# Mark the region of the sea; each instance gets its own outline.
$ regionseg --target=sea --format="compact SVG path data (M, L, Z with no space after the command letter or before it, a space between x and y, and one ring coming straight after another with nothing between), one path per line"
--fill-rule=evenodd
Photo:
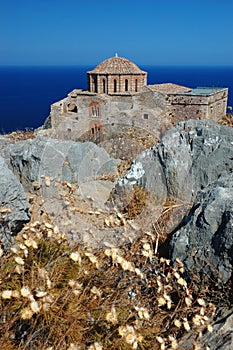
M59 67L31 66L0 66L0 133L3 134L19 130L28 130L40 127L48 116L50 112L50 105L54 102L66 97L69 92L76 88L87 89L87 79L86 72L94 68L93 66L63 66ZM140 68L148 72L148 84L167 83L173 83L189 87L207 86L210 87L229 87L228 106L233 106L233 66L227 67L206 67L194 66L190 67L151 66L140 66Z

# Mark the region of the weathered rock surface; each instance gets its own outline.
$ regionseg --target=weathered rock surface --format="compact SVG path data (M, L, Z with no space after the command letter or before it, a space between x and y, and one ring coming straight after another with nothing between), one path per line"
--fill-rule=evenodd
M211 121L205 120L190 120L188 121L179 123L177 126L168 131L157 145L139 155L126 175L118 181L115 192L121 197L123 193L132 191L134 185L138 185L146 189L151 193L153 192L156 199L160 204L167 197L172 197L187 204L192 202L198 190L205 187L210 183L218 178L221 174L229 172L233 167L233 132L232 128L221 126ZM178 224L183 215L178 215L173 225Z
M226 315L221 317L216 320L212 326L214 331L210 332L205 332L202 337L196 341L197 335L192 332L190 332L182 337L181 341L179 343L179 350L194 350L194 344L196 344L196 349L203 350L209 349L212 350L233 350L233 312L231 309Z
M11 244L13 240L13 236L17 234L21 229L23 225L30 220L29 208L29 204L23 188L16 176L12 172L8 167L2 157L0 157L0 207L2 212L4 208L5 209L9 209L9 212L5 212L0 213L0 238L4 246L7 247Z
M33 187L33 182L37 182L41 183L41 175L53 178L58 178L63 181L67 181L74 184L80 185L87 182L95 180L103 175L110 174L117 174L116 159L111 158L103 148L97 146L93 143L89 142L84 143L71 141L60 141L55 139L38 137L38 138L22 141L14 145L10 145L10 164L13 171L19 178L25 189L30 191Z
M186 219L186 223L183 227L173 234L171 242L171 255L172 259L179 258L183 261L187 272L191 275L197 274L199 276L204 275L210 277L214 277L223 282L227 282L231 278L233 270L233 172L221 177L204 189L199 191L190 214Z
M203 349L204 349L208 346L210 350L232 350L233 348L233 311L230 313L225 317L217 321L213 326L213 332L211 333L206 333L200 341L201 344L205 344L205 348L203 345Z

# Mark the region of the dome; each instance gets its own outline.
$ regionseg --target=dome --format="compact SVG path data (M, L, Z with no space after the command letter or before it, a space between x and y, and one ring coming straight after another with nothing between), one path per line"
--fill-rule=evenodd
M144 74L147 72L142 71L138 66L129 60L125 58L120 57L116 56L105 60L95 67L92 71L91 71L87 73L96 74Z

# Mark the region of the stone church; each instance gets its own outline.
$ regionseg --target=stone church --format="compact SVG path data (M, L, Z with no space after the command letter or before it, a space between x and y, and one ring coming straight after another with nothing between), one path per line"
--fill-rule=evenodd
M104 60L92 70L87 72L88 86L88 90L75 89L69 93L67 97L51 105L51 111L50 116L52 129L55 135L60 138L78 140L84 139L88 136L99 137L105 133L118 129L125 125L144 129L159 137L161 131L182 120L191 119L211 119L216 121L226 114L228 92L228 88L221 88L199 87L194 89L170 83L147 85L147 73L139 68L136 64L125 58L119 57L116 53L115 57Z

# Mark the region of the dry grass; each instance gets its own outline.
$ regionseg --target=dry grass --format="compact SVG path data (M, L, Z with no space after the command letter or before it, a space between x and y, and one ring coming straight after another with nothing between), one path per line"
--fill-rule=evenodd
M220 124L226 126L233 127L233 117L232 113L228 113L227 115L222 117L218 122Z
M18 143L16 142L29 139L31 139L35 138L35 136L34 131L30 130L23 131L19 130L6 135L9 140L14 143Z
M2 253L0 271L1 278L0 289L0 320L1 324L0 335L0 348L5 350L18 349L22 350L33 349L61 350L66 349L178 349L178 339L186 332L194 332L197 338L205 328L211 330L210 322L215 310L214 304L205 301L205 295L195 288L192 280L188 284L183 277L184 269L182 263L177 260L174 267L168 259L160 258L155 254L156 238L150 231L131 244L118 248L111 247L99 250L88 250L80 245L71 249L65 237L49 222L33 222L24 228L17 238L14 245L7 254Z

